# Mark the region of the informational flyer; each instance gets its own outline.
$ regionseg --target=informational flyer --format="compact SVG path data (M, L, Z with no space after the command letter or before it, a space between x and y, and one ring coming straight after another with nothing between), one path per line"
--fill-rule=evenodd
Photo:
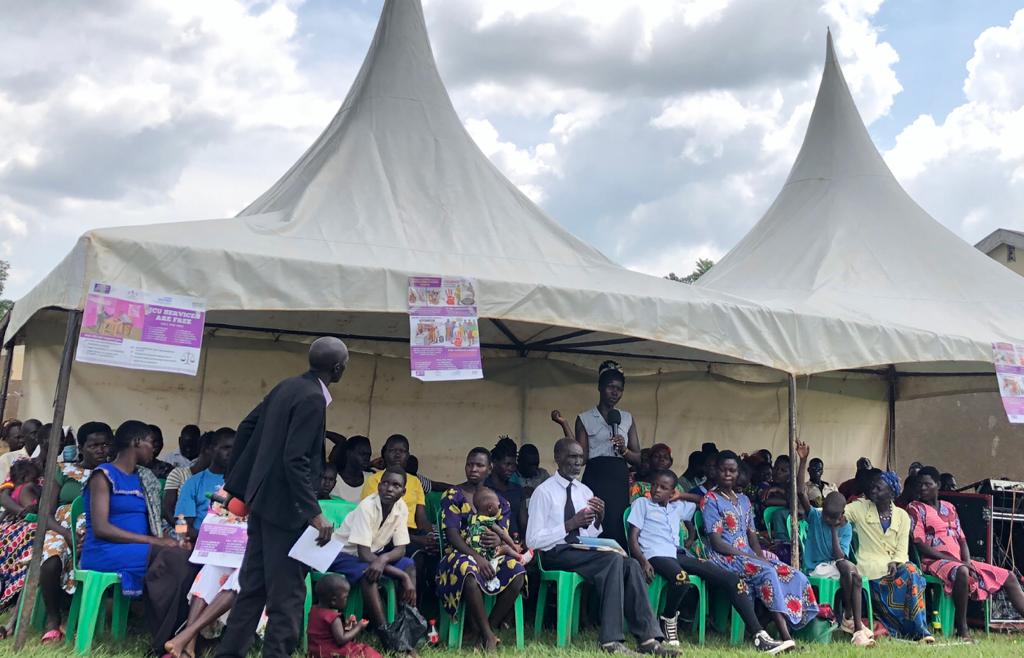
M445 381L483 379L475 287L472 280L465 278L439 277L410 277L408 289L410 324L410 356L412 376L423 381Z
M993 344L994 363L1000 393L1009 423L1024 424L1024 345L997 342Z
M245 551L247 542L247 522L236 517L219 515L211 511L200 526L199 533L189 561L195 564L207 564L231 568L240 568Z
M200 356L205 320L205 300L185 296L157 294L99 283L93 283L87 296L75 360L80 362L134 369L196 375Z

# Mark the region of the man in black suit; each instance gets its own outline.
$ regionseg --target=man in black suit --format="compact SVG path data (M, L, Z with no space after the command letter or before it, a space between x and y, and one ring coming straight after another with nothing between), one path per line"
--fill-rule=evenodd
M217 658L242 658L248 654L264 605L269 618L263 645L263 658L285 658L292 655L298 644L304 607L306 566L286 555L308 525L319 531L318 543L325 545L334 529L322 514L316 495L322 474L327 406L332 401L327 386L340 380L350 358L345 343L334 337L320 337L309 349L309 372L281 381L239 426L224 487L229 494L245 501L248 507L248 541L240 575L240 590L216 654Z

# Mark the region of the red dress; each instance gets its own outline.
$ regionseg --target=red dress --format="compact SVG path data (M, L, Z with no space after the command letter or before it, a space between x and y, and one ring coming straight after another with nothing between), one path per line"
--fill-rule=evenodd
M908 509L912 524L912 540L926 545L941 552L956 556L960 555L960 540L964 536L956 510L953 505L945 501L939 501L939 511L930 505L916 501L909 504ZM971 559L971 563L980 575L970 574L970 595L972 599L981 601L1002 588L1009 576L1008 570ZM946 593L952 594L957 569L963 565L959 560L941 559L927 559L921 558L925 571L943 580Z
M307 635L308 639L308 653L311 658L382 658L380 653L368 645L353 641L343 645L337 644L331 631L331 626L334 620L342 615L336 610L313 606L309 614Z

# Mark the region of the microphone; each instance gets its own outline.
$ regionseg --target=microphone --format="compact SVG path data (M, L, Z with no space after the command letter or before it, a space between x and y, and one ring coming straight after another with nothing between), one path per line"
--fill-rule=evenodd
M621 423L621 414L619 410L612 408L607 415L607 421L611 428L612 439L617 435L617 428ZM625 453L625 449L616 448L616 451L621 455Z
M235 516L244 517L248 515L248 511L247 507L243 501L227 494L215 493L206 494L211 501L219 503L226 509Z

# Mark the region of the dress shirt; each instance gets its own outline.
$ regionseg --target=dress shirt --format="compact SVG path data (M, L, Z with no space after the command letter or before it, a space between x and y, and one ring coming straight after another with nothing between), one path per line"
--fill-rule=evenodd
M691 521L697 508L694 503L687 501L674 501L665 506L661 506L652 500L644 497L633 500L627 522L640 530L638 541L643 555L648 560L655 557L675 558L680 547L680 527L686 521Z
M564 543L567 532L564 522L566 498L566 491L571 482L557 472L534 489L529 506L529 522L526 535L526 543L528 547L537 550L549 550ZM572 503L577 512L583 509L594 495L591 489L578 480L572 480ZM580 537L595 537L601 534L601 526L596 520L592 525L578 529Z
M340 527L334 532L334 536L343 542L342 552L358 556L358 546L368 547L372 553L378 554L388 546L406 546L410 542L406 522L408 512L404 501L400 499L395 502L389 515L385 518L383 513L382 504L378 494L374 493L363 499L355 509L346 516Z
M321 379L317 378L317 379L321 386L324 399L325 399L325 406L330 406L333 400L328 388Z

